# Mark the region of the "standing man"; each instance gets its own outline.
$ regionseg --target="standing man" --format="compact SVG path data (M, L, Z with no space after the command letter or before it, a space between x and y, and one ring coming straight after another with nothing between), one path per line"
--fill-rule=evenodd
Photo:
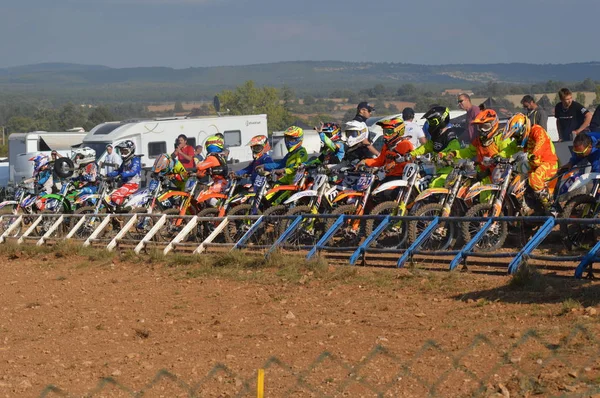
M555 114L556 122L559 138L559 142L566 141L570 141L581 132L585 132L590 124L593 115L581 104L573 100L571 91L567 88L561 88L558 93L561 102L557 103L555 107Z
M592 117L589 128L591 132L600 132L600 105L598 105L595 110Z
M375 110L376 109L367 102L360 102L357 107L357 111L356 115L353 120L355 120L361 122L366 123L367 119L371 117L372 114Z
M422 128L414 121L415 113L412 108L407 107L403 109L402 113L402 117L405 125L405 129L404 136L410 136L410 141L415 149L427 142L427 139Z
M471 122L476 119L477 116L481 111L478 106L473 105L470 96L467 94L463 93L458 95L458 100L457 98L458 105L462 110L466 111L466 124L467 128L463 136L461 139L470 143L476 138L478 137L477 126Z
M112 145L108 144L106 147L107 156L106 154L104 161L100 164L104 172L104 175L107 175L112 172L116 169L120 167L122 160L120 156L115 153Z
M526 115L530 121L531 125L538 125L547 131L547 122L548 116L544 110L536 104L534 98L530 95L525 95L521 100L521 104L527 112Z
M177 158L182 164L186 169L195 169L194 160L194 148L187 144L187 136L180 134L177 139L175 149L172 156Z

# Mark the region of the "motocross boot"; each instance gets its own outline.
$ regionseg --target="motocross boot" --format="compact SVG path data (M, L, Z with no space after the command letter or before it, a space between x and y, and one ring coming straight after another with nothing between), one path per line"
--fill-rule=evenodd
M543 190L535 192L536 199L538 200L542 207L545 213L550 215L551 214L551 210L550 195L548 191L549 190L544 189Z

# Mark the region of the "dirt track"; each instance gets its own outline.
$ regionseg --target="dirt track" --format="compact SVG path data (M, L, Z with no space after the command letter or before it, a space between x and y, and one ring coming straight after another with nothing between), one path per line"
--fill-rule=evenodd
M97 396L132 396L111 383L100 389L98 383L107 376L132 392L146 390L145 396L187 396L192 390L199 396L233 396L243 390L256 397L256 371L275 357L281 363L266 366L266 396L376 396L375 392L385 392L385 396L424 396L432 385L439 396L468 396L479 389L484 397L507 391L514 397L539 392L544 396L589 390L600 377L596 336L599 330L596 309L600 295L600 283L525 274L511 284L508 276L433 271L330 266L320 263L306 266L295 256L280 257L265 265L250 256L169 257L120 255L110 256L106 252L63 247L48 253L2 245L0 255L2 275L0 333L0 397L39 396L51 384L60 392L80 396L92 391ZM162 368L178 378L151 382ZM591 333L567 338L577 324ZM534 327L540 335L534 338L525 333ZM209 374L220 363L231 373L222 370ZM439 344L422 350L430 339ZM399 374L405 364L411 373ZM553 351L539 342L554 344ZM558 359L547 359L555 352Z

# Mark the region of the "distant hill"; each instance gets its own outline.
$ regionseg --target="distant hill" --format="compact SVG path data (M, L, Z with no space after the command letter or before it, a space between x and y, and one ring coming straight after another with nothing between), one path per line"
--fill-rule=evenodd
M288 85L299 92L322 91L347 88L356 89L371 87L378 83L397 86L406 83L427 83L450 87L471 87L491 81L513 83L532 83L550 80L572 82L589 78L600 81L600 62L564 64L491 64L423 65L396 63L358 63L335 61L298 61L238 66L206 67L179 69L164 67L113 68L99 65L86 65L62 63L50 63L22 66L0 69L0 86L3 98L12 93L52 96L67 96L76 100L143 100L147 101L196 99L210 96L226 88L233 88L248 80L253 80L259 85L281 86Z

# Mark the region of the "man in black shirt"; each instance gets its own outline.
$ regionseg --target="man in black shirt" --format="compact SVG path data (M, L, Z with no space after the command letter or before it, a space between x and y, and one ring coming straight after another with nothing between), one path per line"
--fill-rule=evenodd
M353 120L366 123L367 119L371 117L372 114L375 110L376 109L367 102L360 102L357 107L357 113Z
M590 124L593 115L581 104L573 100L571 91L567 88L561 88L558 93L561 102L555 105L555 115L557 128L559 136L559 141L571 141L573 136L577 135L581 132L585 132Z

